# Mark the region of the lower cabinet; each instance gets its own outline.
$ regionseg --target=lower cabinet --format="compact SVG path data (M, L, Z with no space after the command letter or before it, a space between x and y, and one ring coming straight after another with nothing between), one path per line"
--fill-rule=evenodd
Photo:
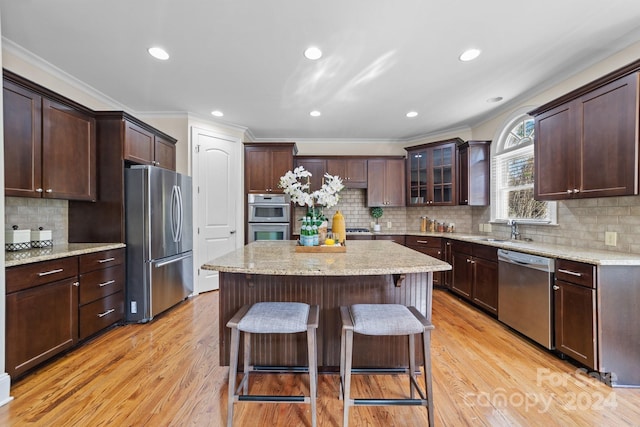
M405 239L405 245L410 248L430 256L437 259L443 260L442 243L442 239L439 237L433 237L415 236L407 235ZM438 286L443 285L444 272L433 272L433 285Z
M555 346L558 351L593 369L597 368L596 351L596 312L595 265L587 264L573 261L558 259L556 263L556 279L554 288Z
M6 275L6 364L6 370L9 375L16 377L42 362L75 345L78 340L78 295L77 256L57 260L6 268Z
M490 246L465 242L453 241L451 256L453 271L451 289L459 295L492 314L497 316L498 308L498 276L497 249Z
M6 371L13 378L19 377L30 369L60 353L73 347L83 339L123 319L124 307L124 249L105 251L87 255L75 256L6 268L6 346L5 359Z

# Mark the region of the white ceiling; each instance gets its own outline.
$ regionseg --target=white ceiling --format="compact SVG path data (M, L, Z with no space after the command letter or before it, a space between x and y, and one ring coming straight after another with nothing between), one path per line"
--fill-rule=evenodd
M129 112L187 112L209 117L212 110L224 111L223 122L247 127L256 139L377 139L406 140L478 123L618 51L640 39L640 0L546 0L526 1L502 0L395 0L0 0L2 36L129 108ZM162 62L148 56L147 47L161 45L172 55L169 61ZM468 47L479 47L483 54L476 60L465 64L457 56ZM303 50L312 44L321 48L325 55L315 63L303 58ZM501 104L486 103L487 98L503 96ZM415 119L404 117L409 110L420 112ZM322 116L315 118L308 116L311 110L321 110Z

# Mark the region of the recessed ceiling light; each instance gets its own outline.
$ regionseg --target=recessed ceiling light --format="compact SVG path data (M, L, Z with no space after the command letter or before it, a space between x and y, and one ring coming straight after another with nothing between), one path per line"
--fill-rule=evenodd
M474 49L469 49L465 51L460 55L459 59L464 62L473 60L477 58L480 54L481 50L473 48Z
M308 113L313 117L317 117L321 116L321 112L317 110L315 110Z
M212 110L211 114L216 117L221 117L225 115L221 112L222 111L217 110L213 111Z
M156 58L161 60L165 60L169 59L169 54L163 49L159 47L152 47L148 49L149 54Z
M499 97L493 97L486 100L487 103L495 103L499 102L503 100L503 97L497 96Z
M308 59L312 60L316 60L318 59L322 56L322 52L319 48L315 47L308 47L304 52L304 56Z
M406 117L410 118L414 118L414 117L418 116L418 112L414 111L409 111L411 112L406 113Z

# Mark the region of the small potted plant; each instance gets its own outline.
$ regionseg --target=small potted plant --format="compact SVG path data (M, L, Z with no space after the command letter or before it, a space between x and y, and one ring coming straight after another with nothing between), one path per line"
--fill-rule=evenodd
M370 214L376 221L373 228L374 232L379 232L381 228L378 219L383 216L383 211L382 207L371 207L370 210Z

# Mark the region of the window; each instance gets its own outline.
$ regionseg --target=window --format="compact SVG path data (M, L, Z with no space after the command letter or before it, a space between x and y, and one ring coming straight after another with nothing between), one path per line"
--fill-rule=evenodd
M527 222L555 223L555 203L535 200L533 196L534 178L534 120L529 116L519 116L517 119L510 121L503 131L499 139L493 159L494 181L492 220L502 221L511 220L519 220Z

